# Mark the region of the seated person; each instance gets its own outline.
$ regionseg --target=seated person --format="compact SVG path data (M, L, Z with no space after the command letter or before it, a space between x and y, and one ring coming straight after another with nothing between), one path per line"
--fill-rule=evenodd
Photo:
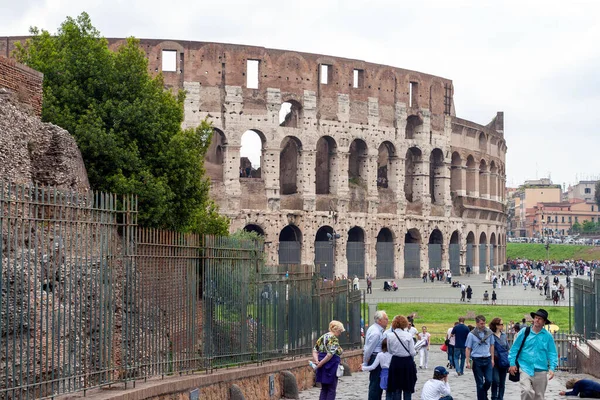
M398 287L395 281L394 282L393 280L391 285L394 291L397 291L398 289Z
M421 400L452 400L453 398L451 395L451 390L450 386L448 382L448 378L449 372L442 366L437 366L434 371L433 379L429 379L424 385L422 391Z
M383 286L384 291L391 291L391 287L388 281L384 281L384 288Z
M486 290L483 295L483 299L484 301L488 301L489 299L489 294L487 290Z
M563 391L559 392L560 395L571 396L576 396L578 395L583 398L600 398L600 383L594 381L589 379L581 379L573 378L566 382L566 389L572 389L568 392Z

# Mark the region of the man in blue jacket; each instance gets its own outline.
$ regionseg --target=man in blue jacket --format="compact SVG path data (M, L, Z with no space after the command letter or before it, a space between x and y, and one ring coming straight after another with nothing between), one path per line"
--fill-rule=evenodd
M571 390L567 392L562 391L558 394L562 395L571 396L576 396L578 395L583 398L600 398L600 383L594 381L589 379L581 379L573 378L566 382L566 388Z
M554 378L554 371L557 367L558 359L555 343L551 333L547 330L543 328L545 324L552 324L548 318L548 313L545 309L540 309L536 312L529 313L534 320L532 326L521 330L515 339L514 343L510 350L509 357L510 366L509 373L513 376L517 370L517 361L521 372L520 377L521 400L539 400L544 399L548 381ZM517 353L519 353L518 360L517 359Z

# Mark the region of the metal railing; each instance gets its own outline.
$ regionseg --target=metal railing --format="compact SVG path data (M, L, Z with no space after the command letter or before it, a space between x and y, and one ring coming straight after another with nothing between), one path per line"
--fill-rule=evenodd
M491 305L491 300L485 301L480 298L474 298L469 302L462 302L459 298L411 297L367 297L366 301L371 304L382 303L428 303L451 304L462 304ZM496 301L496 305L522 305L545 306L557 306L568 307L569 305L567 301L563 300L556 305L552 304L552 300L540 300L518 299L501 299Z
M47 398L120 382L125 383L150 377L192 372L308 354L318 336L327 331L330 319L338 319L348 328L340 342L347 348L360 346L360 292L350 290L348 281L323 282L312 274L312 267L288 265L273 269L264 266L263 242L185 234L137 227L137 205L133 197L96 193L78 194L40 187L0 183L0 399Z

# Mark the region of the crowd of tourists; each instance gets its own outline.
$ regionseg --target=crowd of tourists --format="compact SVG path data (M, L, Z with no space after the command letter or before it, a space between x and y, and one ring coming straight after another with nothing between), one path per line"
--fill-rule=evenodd
M558 362L558 355L552 334L544 326L552 323L547 311L542 308L530 313L531 319L516 323L505 324L503 318L495 317L488 324L484 315L478 315L475 319L475 326L465 325L465 317L459 317L453 326L448 329L445 343L448 353L448 364L433 367L433 376L422 387L420 398L424 400L453 400L450 382L450 370L455 370L457 376L464 375L465 367L473 372L475 383L474 391L478 400L487 400L490 392L492 400L503 400L507 378L519 384L522 400L544 399L548 381L553 379ZM374 314L374 322L367 331L363 351L363 362L360 369L370 374L366 397L370 400L382 400L384 391L386 400L412 399L417 381L417 368L428 369L428 357L431 336L424 325L419 332L410 316L397 315L390 321L385 311L379 310ZM345 329L339 321L331 321L328 331L317 340L310 365L316 370L317 382L321 383L320 400L335 400L338 377L344 373L340 371L342 349L337 338ZM566 385L567 391L561 391L560 395L600 398L600 385L596 381L571 379ZM509 344L507 333L515 334L513 345ZM418 352L418 367L415 361Z

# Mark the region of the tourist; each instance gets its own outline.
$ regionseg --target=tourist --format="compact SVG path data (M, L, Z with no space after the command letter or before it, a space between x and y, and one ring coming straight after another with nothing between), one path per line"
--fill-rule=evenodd
M551 324L547 311L543 309L539 309L536 313L532 312L530 314L533 319L533 324L517 335L513 344L510 350L509 357L510 364L509 373L514 375L520 367L520 378L521 400L544 399L546 389L548 381L554 377L554 371L557 366L557 352L553 337L548 330L544 329L544 325Z
M451 334L455 341L454 346L454 365L456 369L458 377L464 374L464 369L466 358L465 349L466 351L466 341L470 331L468 327L464 323L466 318L462 317L459 317L458 324L453 327Z
M355 290L359 290L359 279L356 274L353 280L353 289Z
M491 298L492 300L491 304L494 305L496 305L497 297L497 295L494 289L492 293L492 298Z
M437 366L434 371L433 379L429 379L424 385L422 391L421 400L453 400L453 397L451 395L451 390L450 386L448 382L448 378L449 372L442 366Z
M465 287L464 283L461 283L461 297L460 301L465 302L466 290L466 285Z
M454 325L447 330L445 344L446 344L448 348L447 352L448 358L448 365L447 363L449 369L455 368L454 361L454 359L455 337L452 335L452 331L455 326L458 325L458 322L455 322Z
M471 300L473 291L470 285L469 284L466 290L467 297L467 301L470 302Z
M492 383L493 373L493 363L492 354L494 354L494 336L492 331L485 326L486 318L482 315L476 316L476 327L471 331L467 337L466 346L466 360L467 368L471 368L471 358L472 360L472 368L476 383L477 393L477 400L487 400L487 395Z
M419 349L419 353L420 359L419 364L419 368L427 369L428 365L429 347L431 334L427 330L427 326L422 326L422 332L418 334L418 339L424 341L425 344Z
M510 347L508 341L506 334L503 331L505 327L501 318L496 317L490 322L489 327L495 336L494 341L494 356L493 377L491 389L491 400L503 400L504 396L507 371L509 366L508 353Z
M340 357L343 351L339 343L339 335L345 331L342 323L333 319L329 324L329 332L325 333L317 340L313 350L313 360L315 364L316 372L316 382L321 382L320 400L334 400L336 396L337 383L338 383L337 371L341 361Z
M374 362L370 365L364 364L364 363L360 366L360 370L369 372L374 370L376 368L381 368L380 379L380 388L383 390L387 390L387 385L389 373L389 368L392 356L388 351L387 346L387 339L384 338L382 342L382 351L378 353L376 357Z
M576 396L578 395L582 398L600 398L600 383L594 381L589 379L582 379L572 378L566 382L566 389L572 389L568 392L564 391L559 392L560 395L571 396Z
M366 293L368 294L372 294L372 278L369 273L368 275L367 273L366 283L367 281L367 289Z
M386 312L382 310L375 311L374 320L375 323L368 328L365 339L363 358L363 364L369 365L373 364L378 353L382 351L382 343L384 336L384 331L386 328L389 320ZM380 382L381 366L377 366L374 370L370 371L369 380L369 387L368 400L381 400L383 390L380 388Z
M417 372L414 360L416 354L411 334L407 330L409 326L408 318L398 315L392 320L392 330L386 332L386 337L388 345L388 350L392 355L392 359L390 365L388 383L388 389L386 393L386 400L411 400L414 390L417 378Z

